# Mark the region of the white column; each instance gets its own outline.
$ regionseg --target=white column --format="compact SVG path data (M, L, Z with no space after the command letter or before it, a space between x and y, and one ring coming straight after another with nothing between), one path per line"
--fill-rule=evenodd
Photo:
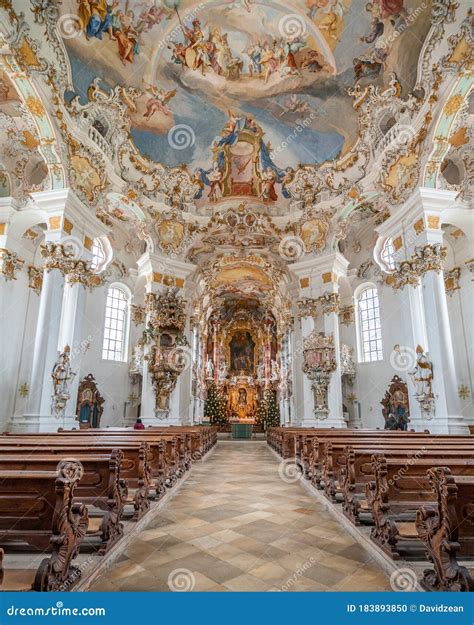
M409 373L414 369L416 362L416 346L421 345L427 350L427 341L425 329L421 287L406 285L397 292L400 300L401 327L402 333L399 353L391 352L391 363L397 375L405 380L407 385L409 400L410 421L407 428L422 431L429 428L429 421L424 418L421 412L420 405L416 398L416 388Z
M64 277L60 271L56 269L49 272L44 271L35 338L32 354L32 368L30 390L27 407L27 412L22 419L16 420L15 429L25 431L46 431L54 426L59 427L51 411L52 381L51 372L58 353L58 342L64 284Z
M63 297L61 318L60 323L58 344L57 346L58 352L62 352L67 344L71 349L71 367L73 372L77 374L71 383L69 391L70 396L65 409L65 416L61 420L61 427L66 428L77 427L76 416L77 394L82 373L80 369L81 343L84 338L83 333L84 320L86 301L86 290L81 284L77 283L70 284L68 278L66 278Z
M462 416L457 387L457 379L449 320L443 272L429 271L422 276L423 296L425 308L426 328L429 347L428 356L433 365L433 393L435 397L435 415L430 424L430 432L437 433L468 434L469 430Z

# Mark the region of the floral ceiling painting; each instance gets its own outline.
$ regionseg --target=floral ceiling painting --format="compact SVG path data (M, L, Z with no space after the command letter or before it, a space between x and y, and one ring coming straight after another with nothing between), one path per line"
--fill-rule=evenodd
M97 76L108 89L118 85L138 88L141 92L132 115L131 137L141 153L152 160L173 167L185 163L202 183L202 170L212 179L204 184L210 187L214 175L213 154L227 132L229 119L247 120L261 129L271 162L265 169L269 178L275 177L282 185L285 170L307 163L320 163L341 157L354 145L358 135L357 112L346 89L357 84L386 85L392 72L396 72L403 92L415 85L418 55L430 25L430 3L408 0L295 0L290 3L266 0L196 2L189 0L142 1L124 0L64 0L60 10L65 43L70 61L73 87L83 102L87 102L87 89ZM250 152L239 155L242 165L252 156ZM265 199L276 198L269 183Z

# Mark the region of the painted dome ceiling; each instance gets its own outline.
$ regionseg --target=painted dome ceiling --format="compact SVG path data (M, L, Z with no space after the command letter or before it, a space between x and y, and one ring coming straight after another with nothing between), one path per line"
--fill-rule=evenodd
M413 0L297 0L290 3L267 0L195 2L190 0L155 2L120 0L108 4L101 0L93 11L89 1L66 0L61 5L59 22L70 63L72 87L67 96L79 95L80 103L87 103L90 84L99 77L102 90L119 86L136 88L141 93L134 101L130 133L134 144L143 157L172 168L185 164L202 190L195 199L222 196L230 167L234 195L254 195L261 192L246 185L255 159L260 172L268 176L267 191L261 198L269 201L286 200L285 185L299 166L340 160L356 143L359 130L358 115L347 89L357 85L387 85L395 72L402 93L408 93L415 86L419 53L430 26L430 10ZM242 142L240 132L247 135Z
M22 207L36 208L29 192L70 188L109 230L116 247L137 258L145 249L201 266L235 253L252 261L244 274L228 266L215 271L212 287L219 297L253 296L251 283L276 301L276 295L258 276L253 257L280 269L306 256L339 251L350 257L358 251L362 235L377 240L373 233L412 193L417 185L466 191L469 169L469 94L471 90L472 14L465 3L446 0L295 0L286 3L275 0L196 1L179 0L3 0L0 7L0 195L13 195Z

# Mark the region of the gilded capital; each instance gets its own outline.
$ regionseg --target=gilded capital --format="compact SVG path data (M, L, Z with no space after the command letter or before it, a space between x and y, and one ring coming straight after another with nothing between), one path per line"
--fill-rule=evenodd
M418 275L423 275L429 271L434 271L438 273L444 270L444 261L446 257L446 247L442 247L438 242L434 244L429 244L422 246L415 247L415 252L412 258L414 268Z
M53 243L49 242L40 246L41 257L45 260L44 268L49 272L57 268L64 275L68 274L71 269L73 269L74 260L74 251L71 246L60 243Z
M319 297L319 301L323 314L339 313L340 297L338 293L328 292Z
M8 281L17 279L16 273L23 267L25 261L19 257L16 253L4 248L0 249L0 274Z
M310 298L303 298L298 300L297 304L298 308L298 318L302 318L311 317L315 318L317 315L318 299Z

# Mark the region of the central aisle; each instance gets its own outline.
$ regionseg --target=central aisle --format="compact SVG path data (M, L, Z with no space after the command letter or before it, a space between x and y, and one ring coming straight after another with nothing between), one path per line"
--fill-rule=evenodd
M168 591L172 589L203 591L329 591L375 591L390 590L388 578L367 552L336 522L328 511L297 482L285 482L279 475L279 461L264 441L220 441L207 459L194 464L190 475L172 499L163 506L157 517L146 530L142 531L119 559L90 590L95 591Z

